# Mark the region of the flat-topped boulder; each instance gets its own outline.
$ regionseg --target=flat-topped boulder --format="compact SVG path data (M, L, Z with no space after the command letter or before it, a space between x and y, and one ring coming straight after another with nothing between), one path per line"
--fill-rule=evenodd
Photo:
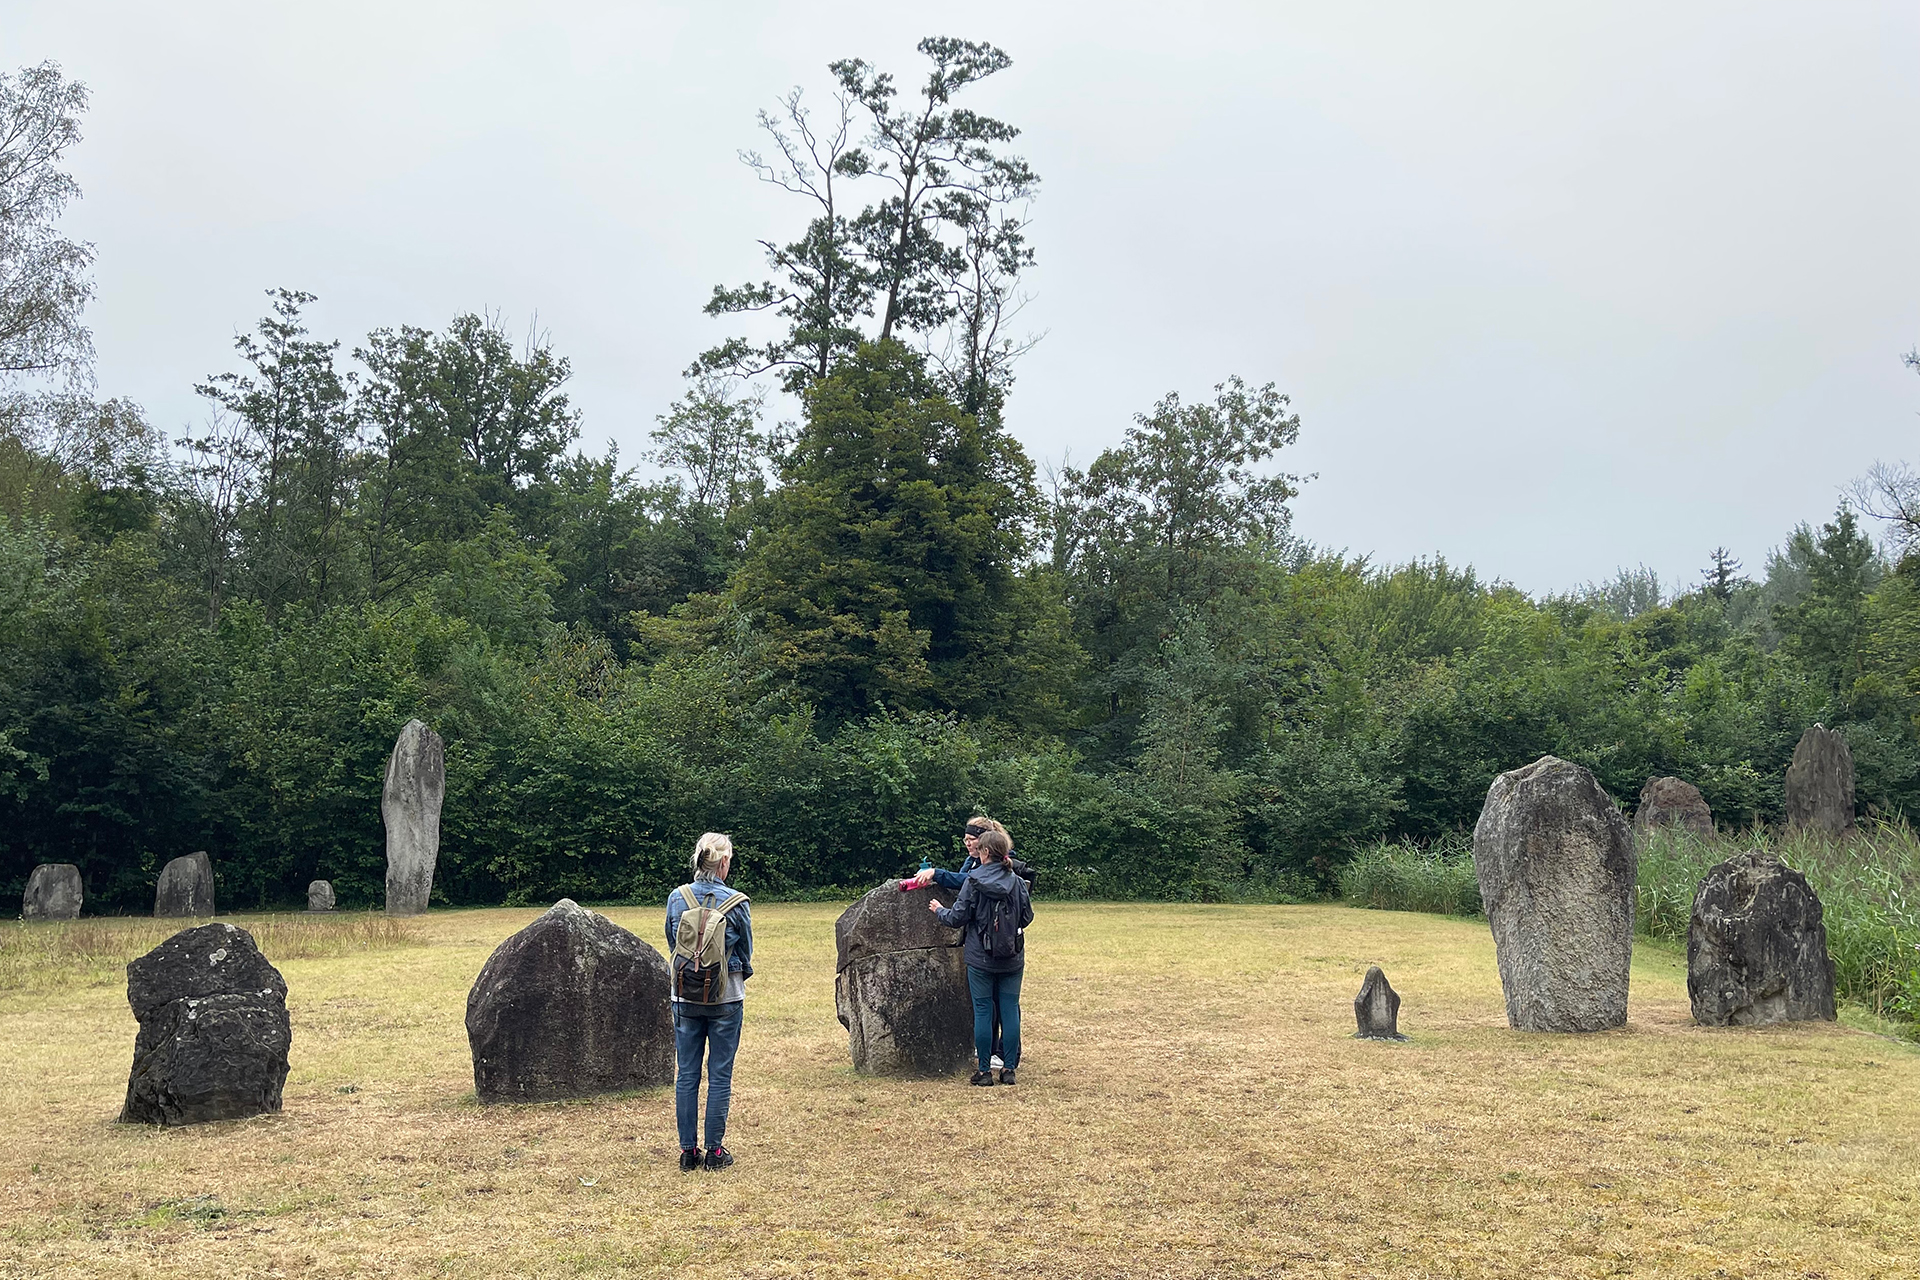
M1839 838L1850 833L1854 826L1855 792L1853 763L1849 746L1842 735L1817 723L1806 730L1798 742L1785 778L1785 817L1788 828L1806 828Z
M1706 1026L1753 1025L1799 1020L1835 1020L1834 968L1828 949L1822 904L1804 876L1772 855L1754 851L1731 858L1708 871L1694 897L1688 937L1688 987L1695 1019Z
M326 880L315 880L309 883L307 894L308 901L307 910L313 913L331 912L336 908L335 894L331 883Z
M386 832L387 864L385 887L387 913L394 915L415 915L428 910L440 839L440 821L445 792L444 746L441 737L416 718L402 728L390 758L383 785L382 814Z
M1711 809L1697 787L1680 779L1667 776L1650 778L1641 791L1633 822L1634 831L1643 837L1658 828L1674 828L1702 838L1711 838L1715 831Z
M1632 945L1637 854L1632 834L1614 803L1588 769L1548 755L1525 767L1500 775L1491 786L1473 837L1474 864L1496 952L1511 1027L1542 1031L1597 1031L1625 1023Z
M32 869L23 896L21 918L26 921L55 920L72 920L79 916L84 897L81 875L78 867L72 864L42 864Z
M157 880L154 913L155 918L183 918L210 917L215 914L215 895L212 863L208 854L201 851L173 859L166 864Z
M491 954L469 993L466 1018L477 1095L483 1103L543 1101L660 1086L675 1080L675 1057L668 963L656 949L606 918L565 899L503 943Z
M291 1038L284 979L259 951L250 932L230 924L207 924L181 931L127 966L129 1006L140 1023L121 1121L172 1126L233 1119L280 1110Z
M882 1075L931 1076L950 1074L974 1060L971 998L967 990L960 931L941 926L928 907L932 889L901 892L897 881L887 880L848 908L836 921L837 967L835 988L837 1016L848 1030L851 1056L857 1072Z

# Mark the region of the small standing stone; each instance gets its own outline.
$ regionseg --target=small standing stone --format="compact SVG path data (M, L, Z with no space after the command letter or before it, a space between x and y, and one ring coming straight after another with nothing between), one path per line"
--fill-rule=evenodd
M1797 745L1785 779L1785 816L1789 828L1809 828L1836 837L1846 836L1853 829L1855 798L1853 761L1848 743L1840 734L1817 723L1806 730Z
M30 875L23 895L22 920L70 920L79 917L84 895L79 869L73 864L43 864L34 868Z
M310 882L307 893L308 901L307 910L311 913L330 912L335 909L335 895L331 883L325 879Z
M444 746L441 738L417 718L404 725L391 755L383 787L382 808L387 843L386 910L390 915L415 915L428 909L440 838L440 818L445 790Z
M184 930L127 966L129 1004L140 1025L121 1121L172 1126L233 1119L280 1110L291 1038L284 978L260 952L247 930L218 922Z
M1397 1016L1401 999L1389 983L1381 967L1369 967L1361 989L1353 1002L1358 1027L1355 1038L1370 1040L1404 1040L1408 1038L1397 1031Z
M210 917L215 914L215 901L213 871L209 854L202 851L173 859L166 864L157 881L154 914L156 918Z
M1711 838L1715 831L1710 807L1696 787L1680 779L1672 777L1655 777L1649 779L1641 792L1633 823L1635 831L1643 837L1656 827L1675 827L1702 838Z
M675 1053L668 963L651 945L605 918L564 898L540 918L502 943L488 959L469 994L466 1017L477 1095L482 1103L542 1101L658 1086L675 1080Z
M1771 855L1755 851L1736 856L1710 870L1696 891L1688 936L1688 986L1694 1018L1704 1026L1755 1025L1794 1020L1834 1020L1836 1016L1833 966L1827 944L1822 905L1804 876Z
M1626 1023L1638 856L1631 832L1610 797L1588 769L1547 755L1531 765L1501 775L1493 782L1473 836L1474 864L1495 946L1511 1027L1539 1031L1598 1031Z
M854 1069L866 1075L937 1076L952 1073L973 1060L972 1013L959 931L942 926L928 908L929 891L900 892L897 881L887 880L848 908L836 921L837 967L835 990L837 1016L847 1030Z

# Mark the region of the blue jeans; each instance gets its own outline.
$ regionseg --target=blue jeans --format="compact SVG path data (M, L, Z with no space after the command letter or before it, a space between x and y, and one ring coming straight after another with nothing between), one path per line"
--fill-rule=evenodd
M705 1125L708 1149L723 1146L731 1093L731 1079L742 1030L744 1003L737 1001L721 1005L692 1007L676 1002L673 1007L677 1058L676 1115L681 1149L698 1148L696 1123L702 1058L706 1057L709 1079Z
M1006 1068L1017 1068L1021 1053L1019 996L1023 972L991 973L967 966L967 978L974 1011L974 1034L979 1071L987 1071L995 1045L995 1014L1000 1025L1001 1055Z

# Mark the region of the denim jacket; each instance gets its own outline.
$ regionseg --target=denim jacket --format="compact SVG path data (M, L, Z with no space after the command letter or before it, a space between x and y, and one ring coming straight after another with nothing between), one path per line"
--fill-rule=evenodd
M744 1000L744 981L753 974L751 962L753 943L749 902L742 902L727 913L726 937L728 953L729 978L722 1003L735 1003ZM708 872L697 875L692 883L693 895L702 905L711 907L726 899L732 892L717 876ZM687 908L683 895L676 889L668 899L665 930L669 960L677 939L680 920ZM680 998L675 994L672 999L678 1004Z

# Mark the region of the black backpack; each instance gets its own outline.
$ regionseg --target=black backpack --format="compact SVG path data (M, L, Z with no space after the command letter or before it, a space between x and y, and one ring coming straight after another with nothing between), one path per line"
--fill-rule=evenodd
M1024 945L1020 922L1027 899L1027 889L1024 881L1014 876L1011 890L1003 897L989 897L990 907L981 919L980 928L983 949L990 960L999 961L1010 960L1021 954Z

